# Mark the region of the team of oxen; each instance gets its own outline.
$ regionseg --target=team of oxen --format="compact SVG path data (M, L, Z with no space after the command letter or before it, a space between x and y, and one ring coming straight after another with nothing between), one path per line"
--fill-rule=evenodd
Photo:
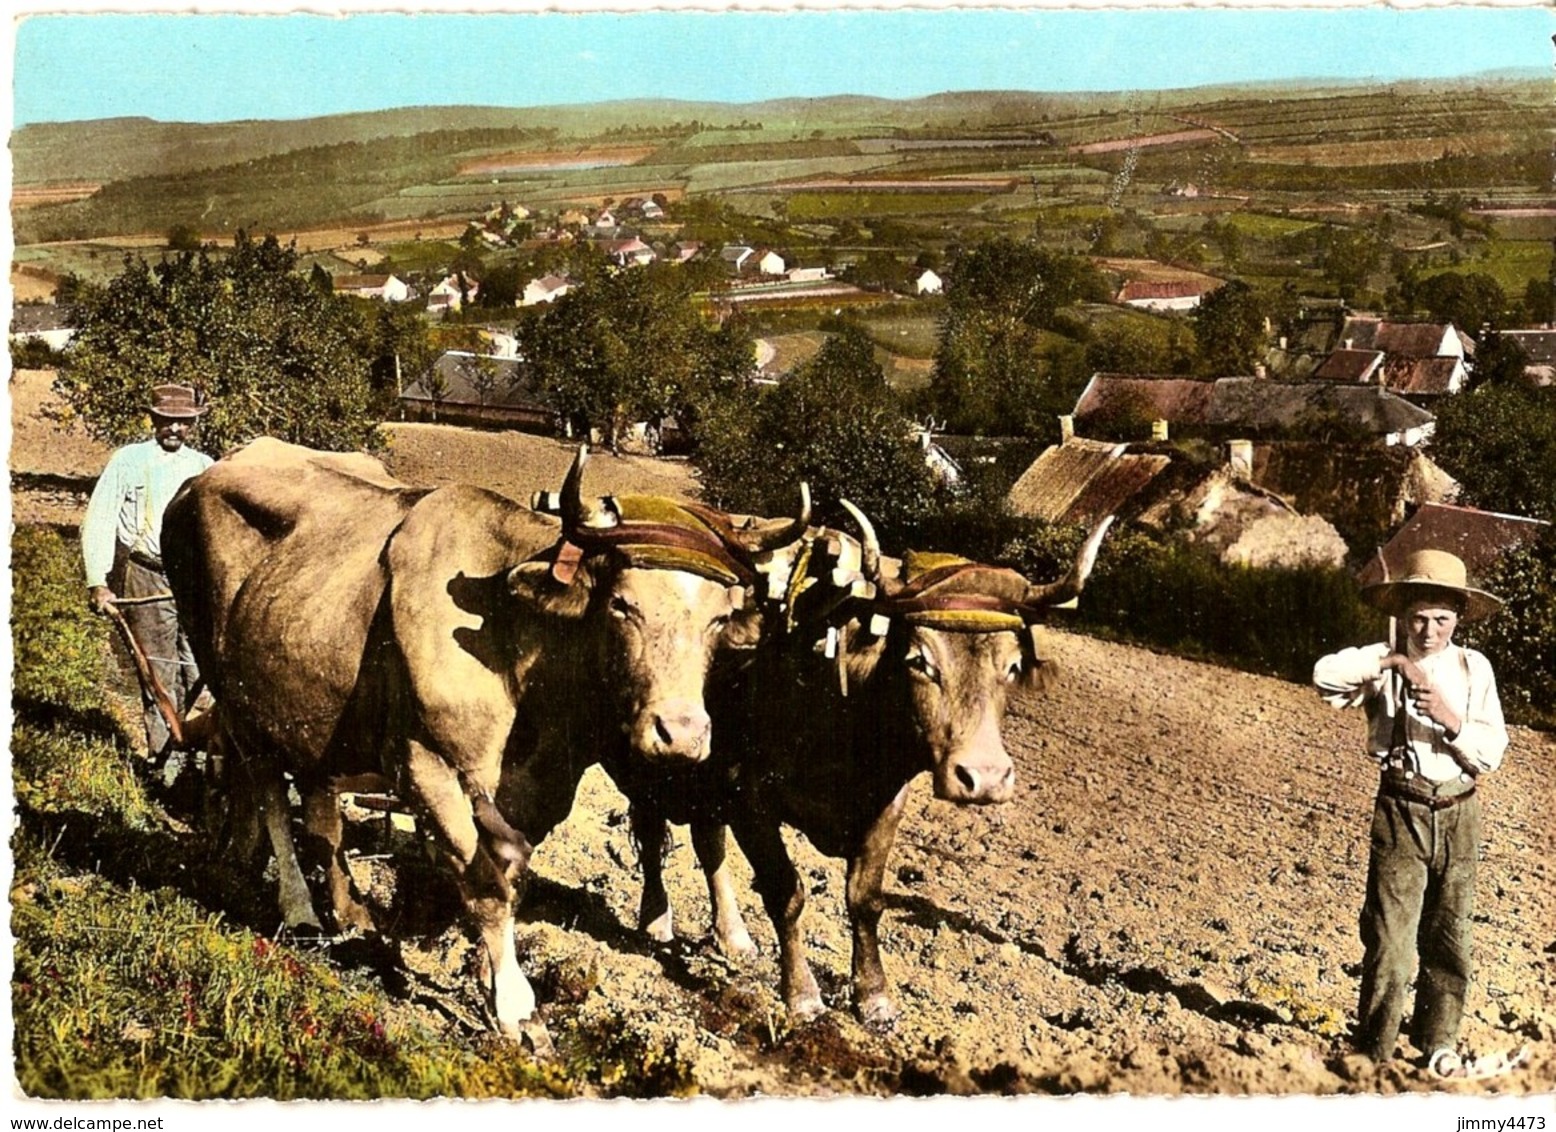
M472 937L481 946L484 1001L500 1033L544 1042L532 992L515 956L515 886L535 845L569 814L582 773L598 762L628 798L644 881L638 925L660 941L673 935L661 861L667 821L686 823L709 888L717 946L733 956L754 952L726 862L727 832L734 832L779 939L782 996L791 1015L809 1018L824 1009L799 930L805 895L780 833L788 823L827 855L846 859L854 1006L868 1024L887 1024L897 1013L878 950L884 871L912 778L929 771L936 797L964 805L1002 802L1012 795L1015 770L999 732L1009 687L1042 679L1036 627L1050 608L1078 595L1108 524L1094 529L1064 580L1036 586L1014 572L937 554L885 559L869 520L846 502L855 533L811 525L808 494L793 518L759 519L653 496L589 497L582 492L583 448L558 494L538 493L528 506L477 487L407 488L367 455L321 453L262 438L220 461L184 487L164 519L165 565L197 659L213 694L234 853L257 858L264 833L278 865L281 913L289 928L321 928L304 868L323 867L334 930L374 929L346 866L340 792L391 789L417 816L457 880ZM287 778L301 799L303 839L294 842Z

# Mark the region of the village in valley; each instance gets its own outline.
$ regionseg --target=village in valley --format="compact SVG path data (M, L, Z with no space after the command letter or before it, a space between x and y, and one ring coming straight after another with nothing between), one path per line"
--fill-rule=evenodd
M1384 631L1355 595L1425 547L1450 550L1509 607L1484 633L1515 733L1485 870L1471 1042L1537 1048L1508 1089L1540 1093L1556 1078L1549 787L1556 604L1556 232L1548 77L1502 72L1439 80L1286 82L1116 93L956 92L921 98L782 98L744 104L638 101L530 108L416 107L286 121L165 122L144 118L30 123L13 132L12 548L38 605L18 615L17 744L20 786L30 941L56 903L143 892L271 972L281 947L258 936L271 905L184 869L195 827L120 808L71 743L113 756L135 711L132 674L78 607L76 537L97 470L141 423L143 372L196 389L209 410L191 441L218 457L267 429L305 446L368 453L412 488L468 483L529 504L553 493L581 444L590 445L591 492L660 494L754 516L788 515L804 481L820 522L848 524L858 503L890 552L956 553L1048 579L1112 516L1087 593L1054 617L1055 690L1014 696L1006 732L1021 784L1009 807L949 807L915 787L886 882L883 946L905 1010L894 1031L869 1027L839 1007L807 1026L784 1021L770 933L745 969L693 934L711 899L682 839L662 855L684 918L656 945L634 930L641 844L611 781L592 769L571 817L538 847L518 948L565 1056L555 1073L485 1046L467 975L485 962L462 939L450 907L409 897L426 879L412 820L349 801L355 880L407 941L393 959L311 955L276 978L325 988L280 1023L300 1051L257 1069L240 1050L190 1076L190 1095L253 1072L255 1095L713 1096L962 1093L1396 1093L1433 1087L1400 1068L1362 1066L1339 1050L1354 992L1373 767L1308 685L1316 656ZM847 874L805 845L795 854L828 1009L848 999ZM29 1036L30 1090L69 1097L72 1058ZM174 985L189 1033L218 998L219 967ZM75 1070L126 1096L119 1063L94 1046ZM18 1000L33 1034L53 985L40 978ZM124 1042L156 1050L155 1019L135 1015ZM740 897L751 924L767 922L744 872ZM119 681L106 700L86 687L104 666ZM142 1075L174 1096L165 1065Z

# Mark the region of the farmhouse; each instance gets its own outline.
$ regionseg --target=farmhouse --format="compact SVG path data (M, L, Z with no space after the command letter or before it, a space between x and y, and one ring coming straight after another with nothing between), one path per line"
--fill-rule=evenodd
M516 305L523 306L531 306L543 303L550 303L568 293L571 287L571 280L564 274L549 274L529 281L525 286Z
M10 338L13 343L42 342L51 350L60 351L67 347L76 333L70 308L50 303L31 303L14 306L12 316Z
M392 302L404 302L411 298L411 290L409 285L392 274L342 274L332 277L332 290L334 294Z
M426 309L429 313L458 312L466 301L473 300L479 292L479 282L457 273L443 279L429 291Z
M1015 513L1060 523L1090 525L1106 515L1119 514L1164 533L1177 532L1188 542L1206 547L1223 561L1256 566L1336 565L1344 560L1347 546L1332 524L1320 516L1302 514L1287 500L1253 482L1249 475L1249 441L1233 441L1225 465L1201 465L1164 446L1106 443L1071 436L1044 451L1012 488L1008 498Z
M430 371L404 388L399 397L402 412L408 420L428 420L481 427L505 427L551 431L555 424L555 414L548 406L544 391L532 383L529 367L519 359L449 350L436 359Z
M671 262L684 263L692 259L702 251L703 245L696 241L680 241L673 244L668 257Z
M611 262L620 267L643 266L653 262L657 257L652 248L638 237L596 241L595 245Z
M1388 445L1417 446L1429 439L1435 423L1432 414L1375 385L1349 385L1326 381L1282 382L1246 376L1201 380L1183 377L1097 373L1083 391L1072 413L1082 434L1123 440L1140 435L1148 424L1159 421L1175 433L1222 440L1235 436L1310 438L1327 432L1337 439L1367 439Z
M1524 377L1529 384L1537 386L1547 386L1556 381L1556 329L1520 329L1501 331L1503 339L1515 343L1524 351L1526 358Z
M916 295L931 295L943 293L943 281L940 275L932 270L926 269L914 280L914 290Z
M1207 288L1203 284L1188 280L1156 281L1131 280L1124 284L1117 296L1118 303L1142 309L1157 311L1182 311L1197 308Z

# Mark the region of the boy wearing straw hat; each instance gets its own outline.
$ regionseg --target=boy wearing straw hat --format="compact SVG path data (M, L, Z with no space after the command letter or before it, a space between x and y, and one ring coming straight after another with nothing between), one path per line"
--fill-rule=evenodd
M1475 1067L1456 1050L1470 968L1472 912L1481 822L1477 777L1499 768L1508 740L1491 665L1482 654L1451 643L1457 623L1495 612L1501 599L1468 585L1464 562L1446 551L1424 550L1407 557L1400 577L1363 588L1362 599L1399 620L1395 641L1339 651L1316 662L1313 680L1325 701L1337 708L1363 706L1368 717L1369 751L1382 772L1372 825L1367 891L1359 925L1365 948L1355 1044L1377 1062L1393 1058L1412 968L1419 957L1419 973L1410 1033L1430 1072L1445 1077L1472 1075Z
M149 412L153 438L116 449L95 485L80 531L89 605L102 614L122 598L144 600L123 605L123 617L159 681L182 716L199 675L187 641L180 629L161 560L160 532L164 510L183 483L213 464L210 457L185 445L187 435L207 409L194 389L180 384L154 387ZM151 694L142 688L148 758L158 765L168 758L170 731ZM169 776L177 771L176 760L165 769Z

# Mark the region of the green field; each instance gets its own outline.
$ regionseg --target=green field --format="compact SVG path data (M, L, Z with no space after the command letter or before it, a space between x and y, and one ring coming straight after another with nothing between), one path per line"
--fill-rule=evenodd
M836 219L845 217L938 215L962 213L988 201L993 194L986 192L942 192L912 191L894 192L872 189L857 192L839 191L814 192L808 191L787 194L789 218L800 222Z
M1450 262L1436 264L1420 273L1425 277L1450 271L1484 273L1493 277L1510 298L1521 297L1529 280L1546 279L1551 269L1553 251L1549 242L1495 239L1482 244L1478 252L1470 252L1457 265Z

